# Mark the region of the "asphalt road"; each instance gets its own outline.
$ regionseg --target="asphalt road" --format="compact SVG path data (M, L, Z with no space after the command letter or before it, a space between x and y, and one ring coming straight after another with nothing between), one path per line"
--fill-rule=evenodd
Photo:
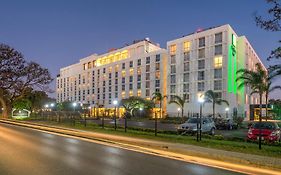
M156 156L136 152L118 148L107 146L72 138L60 136L33 130L27 128L0 123L0 174L4 175L84 175L88 174L95 175L137 175L141 174L146 175L173 175L182 174L187 175L199 174L206 175L211 174L218 175L222 174L223 175L240 174L234 172L191 163L184 162Z

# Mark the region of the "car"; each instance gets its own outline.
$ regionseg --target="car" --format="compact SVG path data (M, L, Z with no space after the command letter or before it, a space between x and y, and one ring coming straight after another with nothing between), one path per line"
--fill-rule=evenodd
M178 126L177 130L179 134L188 133L193 133L197 132L197 120L200 123L200 119L194 118L190 118L184 123ZM203 117L205 118L202 118L202 133L208 133L214 136L216 127L214 122L212 118L207 117Z
M215 124L217 129L222 129L222 130L226 129L229 130L236 129L238 128L238 124L237 123L232 120L234 119L228 118L216 118L215 120Z
M261 140L271 142L280 142L280 131L281 133L279 126L274 122L266 121L268 122L256 122L251 125L248 131L247 138L248 140L252 140L253 141L259 140L259 134L261 128Z

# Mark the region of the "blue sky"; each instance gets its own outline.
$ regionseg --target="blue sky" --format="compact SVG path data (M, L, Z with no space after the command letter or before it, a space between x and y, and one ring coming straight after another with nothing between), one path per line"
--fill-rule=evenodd
M102 53L106 52L111 48L118 48L137 39L141 39L148 37L155 42L160 43L161 47L166 47L166 42L192 32L199 28L205 28L229 23L239 35L245 35L251 43L266 66L273 63L265 60L272 49L278 46L277 42L280 38L280 33L267 32L255 26L253 15L257 11L263 15L268 7L264 0L238 0L234 1L222 0L196 0L105 0L23 0L0 0L1 7L0 14L1 19L0 26L0 42L10 45L23 53L28 60L32 60L38 62L49 69L54 78L59 72L59 68L72 64L78 61L79 59L94 53ZM281 92L277 91L272 95L280 97ZM275 82L281 84L280 79ZM54 82L51 86L55 89Z

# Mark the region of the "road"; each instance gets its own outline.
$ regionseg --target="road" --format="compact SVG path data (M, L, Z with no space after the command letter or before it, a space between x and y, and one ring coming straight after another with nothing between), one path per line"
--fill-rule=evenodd
M131 151L124 149L103 145L78 139L51 134L22 127L0 123L0 174L7 175L65 175L85 175L89 174L100 175L158 175L156 174L167 175L188 174L193 175L200 174L205 175L212 174L216 175L223 174L240 174L237 173L221 169L170 159L152 155Z

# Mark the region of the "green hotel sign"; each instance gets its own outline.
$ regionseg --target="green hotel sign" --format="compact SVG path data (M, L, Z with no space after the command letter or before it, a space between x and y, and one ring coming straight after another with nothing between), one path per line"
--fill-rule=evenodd
M236 45L237 41L236 40L236 36L233 34L232 33L231 40L232 41L230 45L229 44L228 57L228 92L236 94L237 92L237 84L236 80L237 76L236 71L237 73L237 54L236 56L237 50Z

